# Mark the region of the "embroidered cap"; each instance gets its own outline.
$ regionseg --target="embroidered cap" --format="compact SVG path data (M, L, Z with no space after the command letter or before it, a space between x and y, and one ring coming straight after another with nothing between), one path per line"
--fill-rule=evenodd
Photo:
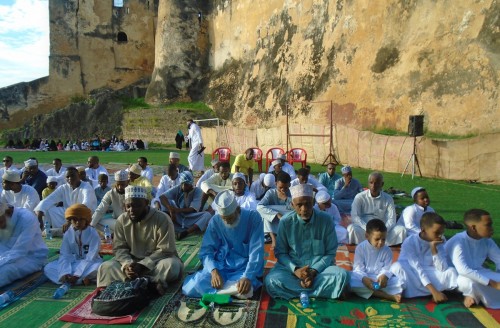
M235 197L234 198L234 193L231 191L227 190L222 192L221 192L215 197L214 202L217 206L217 211L219 215L223 216L227 216L233 214L236 210L238 206L238 204Z
M138 164L133 164L129 167L129 171L137 175L141 175L142 169Z
M313 197L313 189L312 185L308 184L299 184L289 188L292 198L293 199L300 197Z
M33 159L31 159L24 161L25 168L26 167L31 167L36 166L38 165L37 161Z
M125 199L136 198L143 199L147 199L147 193L145 189L145 188L138 186L129 186L125 188Z
M272 160L272 164L273 166L280 165L282 164L280 159L277 159L273 161Z
M129 180L127 171L123 170L120 170L114 173L114 179L116 182L121 181L125 181Z
M345 167L344 165L341 169L341 173L344 174L351 173L352 171L351 167L347 165Z
M245 175L243 173L239 172L235 173L234 173L232 177L232 180L234 180L238 178L243 179L245 182Z
M48 176L46 181L47 183L48 184L54 182L58 182L58 180L56 176Z
M170 152L169 157L169 159L180 159L180 154L176 152Z

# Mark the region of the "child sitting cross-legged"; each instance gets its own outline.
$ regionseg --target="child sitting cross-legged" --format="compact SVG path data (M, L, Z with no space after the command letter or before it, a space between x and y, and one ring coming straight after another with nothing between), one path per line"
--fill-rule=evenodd
M64 234L59 259L50 263L45 266L44 271L45 275L52 281L57 284L67 283L74 284L83 284L88 285L97 278L97 271L102 262L102 259L99 254L101 242L100 238L96 230L90 225L91 219L91 210L84 205L80 204L75 204L66 209L65 214L66 220L71 222L71 226Z
M406 298L418 297L432 295L434 302L439 303L447 301L447 297L442 291L456 289L457 285L457 271L452 267L448 267L446 252L444 245L445 241L443 235L445 228L445 222L443 218L435 213L430 212L423 214L420 223L421 232L418 234L410 235L403 243L401 247L401 252L398 261L391 266L391 270L403 283L404 290L403 295Z
M385 243L387 232L387 228L382 220L376 219L371 219L366 226L366 240L360 243L356 248L354 258L354 265L351 277L351 285L352 291L361 297L367 299L373 296L397 302L401 301L402 286L400 280L390 272L393 257L392 251Z

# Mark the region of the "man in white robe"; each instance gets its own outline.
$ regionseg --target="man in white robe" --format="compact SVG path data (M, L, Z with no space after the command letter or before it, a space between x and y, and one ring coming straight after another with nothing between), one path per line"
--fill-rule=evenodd
M191 118L188 122L188 128L189 132L186 138L189 140L191 149L188 156L189 168L192 171L201 171L203 174L204 168L204 151L205 147L203 145L203 140L200 128Z
M142 176L146 178L152 183L153 183L153 179L154 175L152 168L148 164L147 158L145 157L140 157L137 159L137 163L142 169L141 176Z
M341 219L340 213L335 204L332 203L331 197L326 189L320 191L315 195L315 199L317 203L314 207L317 210L326 212L333 220L337 237L339 244L348 244L348 233L346 228L340 225Z
M232 191L235 198L239 207L243 209L252 210L257 210L257 202L253 193L247 190L245 179L246 180L245 174L238 172L233 174L232 181ZM212 205L213 211L217 211L217 205L214 201Z
M254 193L256 200L260 201L268 190L276 187L275 181L275 177L274 175L270 173L266 174L267 173L261 173L258 180L253 182L250 188L250 191Z
M209 198L214 199L218 193L223 191L232 189L232 175L230 172L230 166L228 162L222 162L219 167L219 172L208 179L201 184L201 188L204 194L203 197L201 207L200 209L202 209Z
M196 184L196 187L201 188L201 184L215 174L219 172L219 167L220 163L219 163L218 159L213 159L211 162L211 168L205 171L201 177L198 180Z
M98 179L99 175L103 173L109 176L108 171L104 167L99 164L99 160L98 156L90 156L88 159L87 164L87 168L85 168L86 175L88 179L92 181L92 186L97 186L98 184Z
M180 174L177 168L174 164L169 164L167 171L167 174L163 175L160 181L156 192L156 196L152 202L152 206L159 207L163 211L167 210L163 207L161 207L161 203L159 197L172 188L178 186L180 183Z
M77 203L85 205L94 212L97 206L97 201L94 190L87 182L81 181L77 170L73 167L68 167L66 174L67 183L58 187L57 189L46 198L39 203L35 209L37 215L40 223L40 227L43 228L43 218L45 215L45 221L48 221L56 234L60 233L62 231L62 227L66 222L64 215L64 211L70 206ZM62 207L55 206L60 202L62 202Z
M286 160L286 155L284 154L280 156L279 160L281 163L281 167L280 165L281 170L289 174L291 178L291 180L293 180L297 178L295 170L292 165L289 164ZM268 173L271 173L275 171L274 167L277 165L276 159L269 168Z
M51 168L46 171L46 174L49 178L49 176L53 176L57 178L58 187L66 182L65 178L66 168L67 167L62 166L62 162L60 158L55 158L52 162L53 168Z
M401 244L404 240L406 236L406 228L396 225L396 213L393 198L382 190L384 183L382 174L378 172L372 172L369 176L368 181L369 189L357 194L352 205L351 216L352 222L347 228L349 235L349 242L352 244L358 244L365 239L366 225L369 220L376 218L382 220L385 224L388 230L387 239L387 245L389 246Z
M38 193L34 188L28 185L24 185L20 183L20 176L17 171L12 171L8 170L3 174L2 179L2 183L3 189L0 196L0 201L6 202L8 204L13 207L25 208L33 211L40 201Z
M42 238L38 222L33 212L27 209L8 207L6 203L0 201L0 288L26 276L42 269L47 259L48 249Z

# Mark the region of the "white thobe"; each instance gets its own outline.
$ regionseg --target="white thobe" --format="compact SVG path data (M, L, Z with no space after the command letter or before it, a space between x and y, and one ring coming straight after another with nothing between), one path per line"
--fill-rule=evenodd
M109 176L108 172L103 166L99 165L96 169L90 168L85 168L86 175L88 179L92 181L92 185L94 186L98 186L98 176L103 173Z
M153 200L152 202L153 206L157 203L161 206L162 211L166 210L161 204L159 197L172 188L180 184L180 174L177 174L177 176L175 179L171 179L167 174L163 175L158 185L158 187L156 192L156 196Z
M423 214L430 212L435 212L433 208L429 206L424 210L423 207L416 204L411 205L406 207L403 211L397 223L397 225L405 227L408 236L413 234L417 234L421 232L420 225L420 221Z
M86 278L93 280L96 278L98 268L103 261L99 254L101 244L101 240L99 234L91 225L82 231L77 231L71 226L63 236L62 246L61 246L59 259L49 263L45 266L44 271L45 275L53 282L57 284L61 282L61 278L68 274L74 276L80 277L76 284L81 284L83 279Z
M141 176L147 178L152 184L154 175L152 168L150 166L146 166L146 168L141 171Z
M317 180L312 176L309 176L308 179L307 184L309 184L313 186L313 188L317 189L318 191L322 190L326 192L328 192L327 188L324 186ZM291 186L299 185L300 183L297 177L291 181Z
M353 292L366 299L370 298L373 293L373 291L369 289L363 284L362 280L365 276L369 278L373 281L377 281L384 274L388 279L386 288L381 288L381 290L390 295L402 294L402 284L397 276L394 276L390 269L392 263L393 257L391 249L385 245L380 249L373 247L366 239L356 247L353 267L353 271L351 275L351 287Z
M66 183L66 174L67 168L65 167L61 167L59 171L60 172L56 172L55 168L52 168L48 170L45 172L47 176L53 176L57 178L58 187Z
M64 212L68 207L74 204L81 204L86 205L93 213L97 206L97 201L94 190L88 182L81 181L80 186L74 189L67 183L59 187L52 193L38 204L35 209L35 212L40 211L44 213L46 220L50 223L52 228L61 228L64 223L65 223ZM63 207L55 207L59 202L63 202Z
M204 193L208 193L209 190L213 190L217 193L219 193L225 190L229 190L232 189L232 174L230 174L228 178L224 181L221 177L219 172L205 181L201 184L201 188Z
M195 171L204 171L204 152L198 153L203 144L203 141L201 131L198 125L194 123L190 124L189 132L187 138L190 142L191 149L188 158L189 166L190 170Z
M34 208L39 204L40 200L38 193L34 188L28 185L21 185L21 190L17 193L11 190L7 191L8 190L3 190L0 197L1 201L5 202L13 207L17 207L24 208L34 211Z
M240 196L236 195L233 191L233 194L239 206L244 209L256 211L258 202L256 201L255 196L252 192L246 190L243 195ZM211 205L213 210L217 212L218 207L214 201Z
M211 177L216 173L213 168L205 171L204 173L199 179L196 184L196 187L201 188L202 181L203 182L207 180Z
M0 240L0 288L16 280L24 277L34 272L41 270L46 261L48 253L48 249L42 238L39 223L33 212L27 209L15 208L14 207L12 217L7 219L13 226L11 237L5 240Z
M14 171L18 172L21 177L22 172L13 166L10 167L6 169L5 167L1 168L0 169L0 180L1 178L5 172L5 170ZM0 182L0 193L3 189L2 185Z
M291 180L293 180L297 178L295 170L292 165L288 164L290 163L285 162L282 166L282 171L283 171L289 174L291 178ZM268 172L269 173L275 172L274 171L274 165L270 165Z
M402 243L406 236L406 231L404 227L396 225L396 213L393 198L389 195L381 190L379 197L372 197L369 190L365 190L364 192L358 193L354 199L352 206L351 215L352 223L347 228L349 235L349 243L358 244L365 239L366 227L367 222L374 218L382 220L385 224L388 230L386 243L388 246L400 244Z
M263 172L257 181L252 182L250 189L250 191L254 193L256 197L257 200L261 200L262 199L269 188L263 185L263 175L265 175Z
M408 237L401 246L401 252L398 261L391 266L391 272L397 276L402 281L404 288L404 297L411 298L431 295L431 293L425 286L432 284L438 291L451 290L457 288L457 272L454 267L448 266L445 245L440 243L437 247L437 255L432 255L430 243L422 239L417 233Z
M454 235L446 244L446 248L449 259L455 267L459 275L457 281L459 290L466 296L474 298L476 304L483 303L486 307L494 309L500 309L500 291L488 286L490 280L500 281L500 249L493 239L490 238L474 239L468 236L466 231ZM483 267L486 257L495 263L496 272Z
M340 225L341 218L340 213L336 205L332 203L330 208L327 208L323 211L326 213L333 219L334 224L338 242L340 244L347 244L348 242L348 233L346 228ZM313 207L319 211L321 211L317 203Z

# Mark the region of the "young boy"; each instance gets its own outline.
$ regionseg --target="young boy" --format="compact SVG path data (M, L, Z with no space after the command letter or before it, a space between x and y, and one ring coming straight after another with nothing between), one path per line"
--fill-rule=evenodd
M48 264L44 267L44 272L47 277L56 284L60 283L83 284L87 285L97 277L97 271L103 259L99 256L101 241L97 232L93 227L89 226L91 221L91 210L83 204L75 204L66 209L65 214L66 220L71 222L71 227L64 233L59 259Z
M469 307L475 304L483 303L483 306L494 309L500 309L500 249L492 238L493 234L492 218L488 212L480 209L471 209L464 214L464 222L466 226L466 231L457 234L450 239L445 246L450 260L456 268L459 275L457 280L458 288L464 295L464 306ZM487 258L495 263L496 272L482 266Z
M53 176L49 176L47 179L47 186L42 192L42 199L44 199L50 195L50 194L56 190L58 183L57 177Z
M445 222L443 218L435 213L425 213L422 217L420 223L421 232L418 234L413 234L404 241L401 247L401 253L398 261L391 266L391 272L397 276L402 281L404 289L403 297L410 298L432 295L434 302L439 303L447 301L447 296L441 291L448 290L454 290L457 286L457 273L454 267L448 267L444 242L443 235L445 228Z
M399 220L397 224L405 227L407 232L407 236L420 233L420 221L423 214L429 212L435 212L433 208L429 206L430 202L429 196L425 188L421 187L415 187L411 192L411 197L413 198L414 204L409 206L404 209Z
M325 190L321 190L315 195L315 199L317 203L314 207L319 210L327 213L331 217L332 217L335 225L335 229L337 238L339 244L348 244L348 233L346 228L340 225L341 220L341 216L338 209L336 205L332 203L331 197L329 193Z
M108 175L101 173L98 177L98 182L99 186L98 186L94 189L97 200L97 204L99 204L106 193L112 189L108 186Z
M361 297L367 299L373 296L397 302L401 302L402 285L399 279L391 273L390 269L393 257L391 249L385 245L387 233L387 228L382 220L376 219L372 219L367 223L366 230L366 240L362 242L356 247L354 259L354 266L351 278L351 283L352 291ZM374 283L378 283L379 288L374 287Z

